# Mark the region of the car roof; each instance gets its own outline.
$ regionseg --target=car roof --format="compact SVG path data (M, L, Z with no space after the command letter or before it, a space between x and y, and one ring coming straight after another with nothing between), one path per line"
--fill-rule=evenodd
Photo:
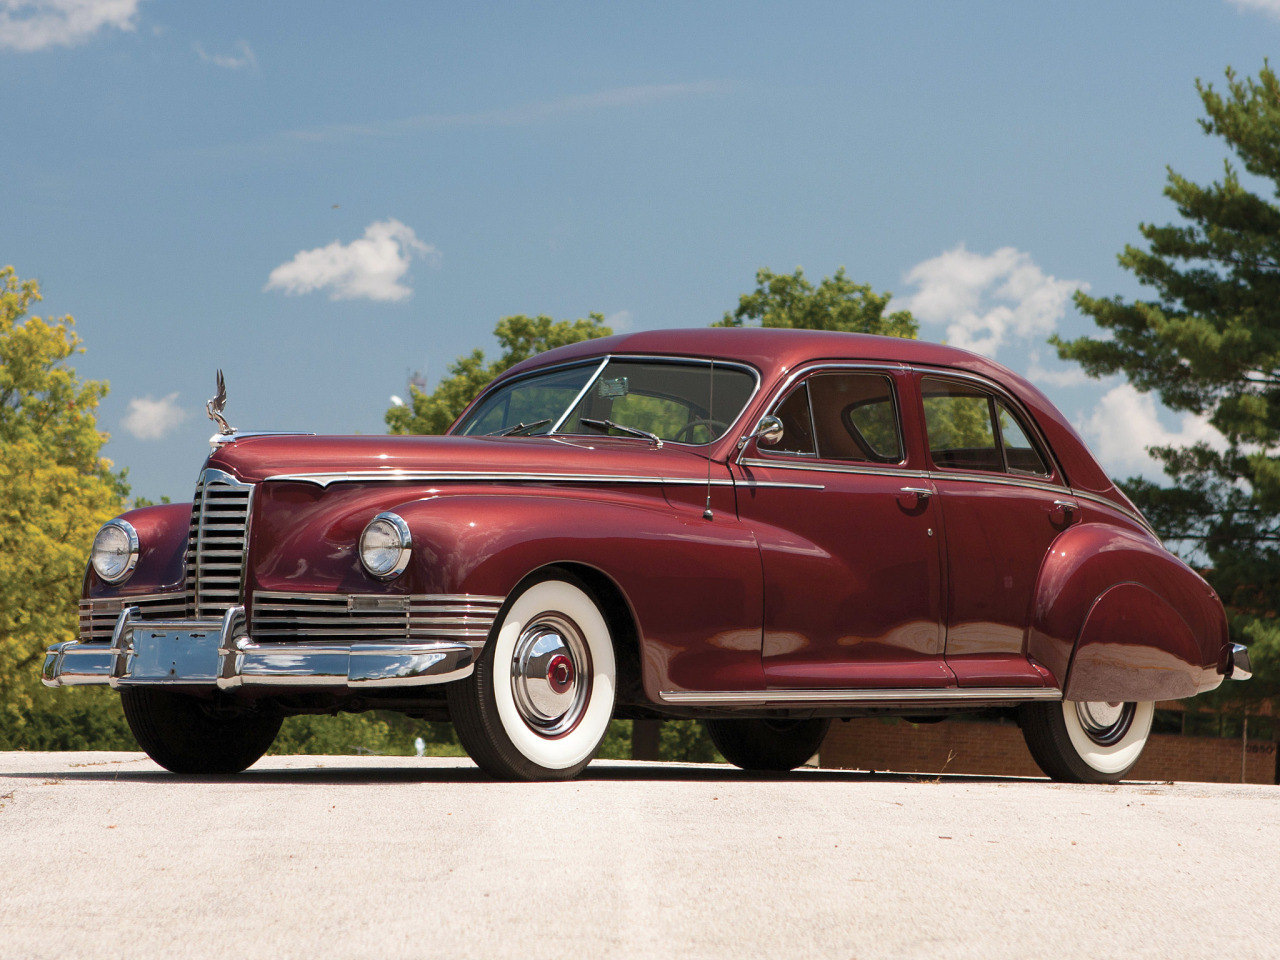
M589 340L551 350L517 364L499 378L504 380L544 366L601 355L694 356L749 364L759 370L766 386L793 369L805 363L836 360L899 363L913 366L950 368L986 377L1007 389L1032 413L1056 454L1071 485L1131 505L1106 474L1070 423L1037 387L1018 374L991 359L972 352L936 342L849 332L751 327L704 327L642 331Z

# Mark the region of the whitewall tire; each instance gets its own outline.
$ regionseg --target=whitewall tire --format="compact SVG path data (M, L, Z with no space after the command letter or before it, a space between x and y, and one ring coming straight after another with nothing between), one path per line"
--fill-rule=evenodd
M1154 702L1063 702L1027 704L1020 708L1019 718L1028 747L1037 763L1046 774L1055 780L1086 783L1114 783L1123 778L1136 764L1148 741L1154 716Z
M461 742L476 763L492 776L504 779L568 779L578 774L592 759L607 730L615 700L616 665L609 625L585 587L563 574L529 584L508 607L470 678L449 685L450 713Z

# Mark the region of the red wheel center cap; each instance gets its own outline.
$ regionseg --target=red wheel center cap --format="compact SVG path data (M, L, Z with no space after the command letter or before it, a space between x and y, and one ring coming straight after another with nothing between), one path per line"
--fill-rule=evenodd
M570 689L574 680L574 670L572 662L567 656L561 654L552 658L547 671L547 681L552 690L558 694L564 693Z

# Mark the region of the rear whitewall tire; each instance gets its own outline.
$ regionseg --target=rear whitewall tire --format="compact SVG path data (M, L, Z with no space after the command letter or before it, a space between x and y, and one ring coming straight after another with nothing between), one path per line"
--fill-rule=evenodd
M1040 769L1054 780L1079 783L1118 783L1137 763L1148 741L1154 716L1154 703L1150 701L1121 703L1061 701L1023 704L1019 709L1019 720L1028 748Z
M530 584L511 604L470 677L449 687L450 710L462 745L483 770L502 779L567 779L577 775L595 755L611 721L615 699L616 667L610 627L590 594L580 584L553 577Z
M1090 735L1081 716L1081 708L1087 709L1091 705L1065 701L1062 703L1064 724L1071 742L1080 758L1092 770L1106 776L1123 776L1136 764L1147 743L1154 717L1154 701L1133 702L1133 714L1123 735L1113 743L1101 744Z

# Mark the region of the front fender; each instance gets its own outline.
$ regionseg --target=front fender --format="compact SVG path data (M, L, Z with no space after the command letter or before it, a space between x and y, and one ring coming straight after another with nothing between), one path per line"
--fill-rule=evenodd
M1154 700L1186 697L1218 685L1217 667L1228 632L1221 603L1205 581L1149 535L1100 524L1084 524L1067 529L1054 543L1038 580L1027 652L1048 669L1068 700Z
M531 572L550 566L584 566L600 572L616 585L633 613L638 633L646 694L656 700L659 689L757 689L763 686L760 645L763 599L759 553L753 535L730 515L719 514L711 521L692 511L673 511L665 501L586 499L570 495L456 494L418 500L392 508L407 521L415 543L409 572L416 592L449 594L464 593L506 596Z
M176 592L184 589L186 552L191 520L191 503L150 505L129 511L116 518L130 522L139 536L139 560L131 576L123 584L113 585L103 582L97 575L91 563L87 566L83 590L85 597L126 597L130 595Z

